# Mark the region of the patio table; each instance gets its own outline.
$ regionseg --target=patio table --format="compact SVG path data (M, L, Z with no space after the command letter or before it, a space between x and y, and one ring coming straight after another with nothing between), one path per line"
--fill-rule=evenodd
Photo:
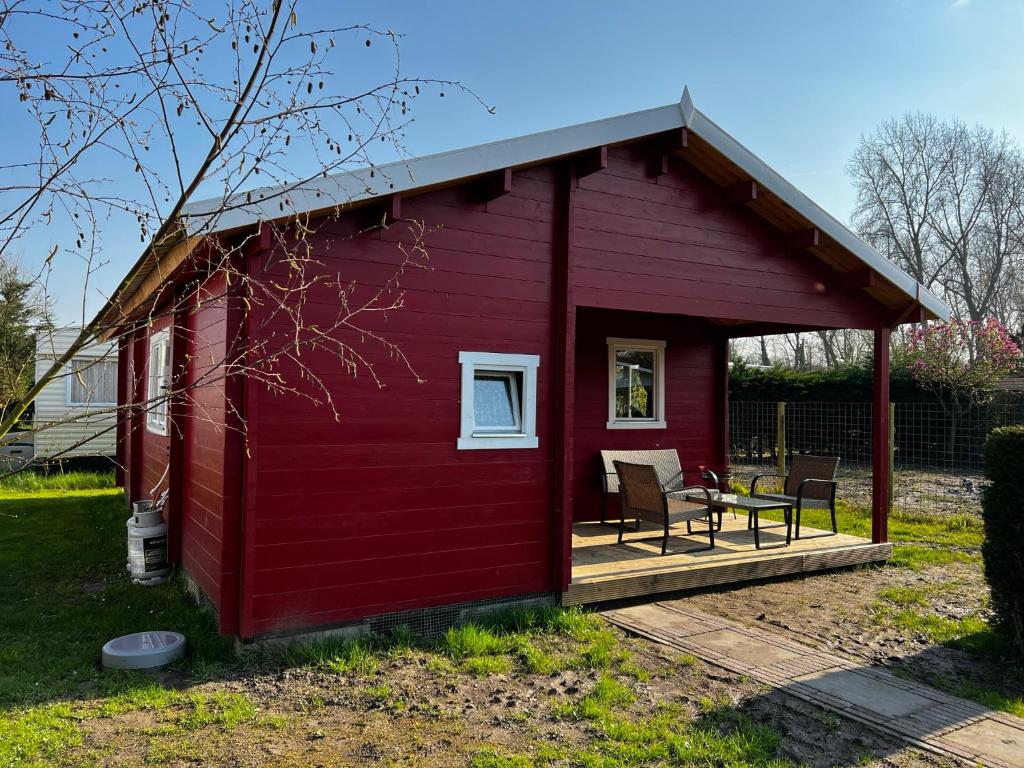
M762 549L759 532L759 513L771 510L782 510L784 514L786 530L786 543L763 547L768 548L786 547L791 543L792 523L792 503L779 500L755 498L718 492L712 492L711 499L711 507L717 510L718 516L718 530L721 530L722 512L731 508L746 511L748 518L748 530L753 529L756 550ZM687 495L686 500L693 503L707 504L707 497L699 495Z

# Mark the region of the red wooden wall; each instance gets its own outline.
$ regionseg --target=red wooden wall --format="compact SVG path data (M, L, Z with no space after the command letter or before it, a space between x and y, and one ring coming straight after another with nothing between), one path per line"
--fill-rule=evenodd
M581 179L576 195L573 280L576 304L581 305L749 321L762 321L832 327L876 327L880 308L866 294L823 291L832 271L809 254L790 252L782 236L688 166L673 158L669 172L654 179L647 174L646 154L635 146L609 149L608 168Z
M423 380L422 384L372 339L346 335L357 351L378 366L383 389L363 369L353 378L329 354L303 352L303 361L324 380L341 415L335 422L329 409L290 395L276 395L250 380L248 410L250 448L246 504L248 546L242 628L245 635L298 626L325 624L389 611L553 589L550 562L552 540L552 275L556 182L552 168L514 174L513 192L485 204L472 186L436 192L403 201L402 218L422 220L436 229L427 235L431 271L407 270L400 284L406 292L404 308L384 316L370 314L358 321L398 344ZM540 449L458 451L460 382L459 351L489 351L541 355L537 397ZM401 222L386 230L348 240L346 225L332 225L318 233L315 255L325 262L324 272L357 282L354 303L363 300L387 281L402 260L396 243L413 241ZM267 317L266 306L252 318L249 332L289 339L290 322ZM336 315L337 302L326 288L313 302L307 319L325 328ZM297 364L283 363L281 369L290 382L299 381Z
M215 274L202 285L194 302L194 309L187 318L187 333L190 361L187 371L188 396L184 398L184 416L181 420L184 486L182 492L180 544L182 564L217 609L221 632L234 634L238 626L238 592L240 565L241 458L238 452L242 439L237 422L226 398L231 385L226 375L231 343L239 329L231 324L224 274Z
M401 217L425 222L429 269L407 267L383 303L405 292L401 310L367 313L352 321L370 334L342 333L351 350L376 367L377 380L360 364L355 377L329 351L304 349L300 357L282 354L274 368L298 394L277 393L256 375L234 384L212 381L195 389L181 440L184 492L180 518L182 563L219 608L222 630L249 637L267 632L326 625L381 613L523 593L557 591L564 585L562 505L579 520L595 516L599 507L597 453L602 448L677 447L685 469L720 465L725 451L724 330L703 318L865 328L878 324L879 309L866 295L826 292L830 271L807 254L789 252L782 237L679 161L657 179L647 175L647 156L635 148L611 148L607 168L582 178L576 189L567 189L568 165L560 163L514 173L511 192L484 203L479 182L401 199ZM458 451L461 350L539 354L538 449ZM348 300L355 307L386 285L402 264L401 243L411 246L415 238L405 223L361 235L367 217L357 212L317 229L309 269L355 287ZM666 340L666 430L607 430L607 336ZM223 374L215 370L243 319L236 305L220 302L189 316L190 382ZM286 353L295 327L270 301L256 301L244 324L249 340ZM151 488L166 464L167 439L145 432L129 446L141 489ZM338 320L338 288L322 283L305 304L303 323L329 329ZM276 254L256 250L245 267L263 286L295 279ZM374 332L399 345L416 375L372 337ZM238 431L224 425L245 411L245 454ZM569 424L565 468L558 450L562 424ZM554 329L567 317L570 321L563 349ZM562 362L572 403L563 413ZM556 483L564 470L567 494Z
M574 517L577 521L598 519L600 510L600 450L657 449L677 449L687 482L699 482L698 465L716 468L723 450L719 406L723 394L715 363L715 336L721 332L704 320L651 314L581 308L577 313L574 433ZM609 384L607 338L611 336L665 341L665 403L667 429L607 429ZM610 512L617 516L617 507L611 506Z

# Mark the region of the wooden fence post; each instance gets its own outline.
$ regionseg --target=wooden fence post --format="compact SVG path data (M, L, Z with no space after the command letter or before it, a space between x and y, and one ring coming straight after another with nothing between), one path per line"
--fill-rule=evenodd
M785 416L786 406L785 402L777 402L777 472L782 475L786 474L786 437Z
M889 425L888 448L889 457L888 476L888 504L889 512L891 513L893 504L894 494L894 467L895 445L895 404L890 402L889 405Z

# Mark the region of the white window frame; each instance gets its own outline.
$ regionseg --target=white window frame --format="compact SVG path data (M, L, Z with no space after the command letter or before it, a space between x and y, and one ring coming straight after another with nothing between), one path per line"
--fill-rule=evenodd
M164 436L168 435L168 401L164 397L170 378L171 352L170 329L164 329L150 334L148 349L146 400L147 404L146 425L147 431Z
M460 450L493 449L521 449L536 448L540 445L536 432L537 386L537 370L540 364L539 356L531 355L478 352L460 352L461 379L460 435L456 446ZM477 428L475 424L474 382L478 372L482 373L507 374L511 382L514 410L518 399L518 429L514 431L497 431L493 429ZM522 384L519 392L517 378Z
M665 388L665 341L608 337L608 418L606 429L663 429L667 427L665 416L666 395ZM655 414L653 418L646 419L616 416L615 405L616 390L615 386L616 356L617 351L653 351L655 362L654 380Z
M117 406L116 396L117 364L117 358L81 356L76 356L67 367L65 404L71 407L94 406ZM99 364L113 363L115 372L115 400L111 401L90 400L84 401L73 400L74 380L76 376L75 362L83 363L83 367L89 367Z

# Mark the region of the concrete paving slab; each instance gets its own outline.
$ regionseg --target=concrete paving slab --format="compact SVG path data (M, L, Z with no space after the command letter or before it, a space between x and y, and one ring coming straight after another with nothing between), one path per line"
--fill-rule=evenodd
M1024 730L994 720L984 719L957 730L944 734L943 738L968 748L981 755L989 755L1010 765L1024 767Z
M931 700L872 677L847 670L830 669L813 673L795 678L795 680L836 698L888 718L896 718L911 714L934 704Z
M615 612L631 619L662 629L679 629L691 631L696 627L699 632L699 625L695 625L693 620L683 615L654 604L644 604L616 610Z
M746 635L727 629L690 636L691 641L722 654L749 664L754 668L765 666L797 657L796 653L774 644L753 639Z
M850 717L868 725L965 763L972 768L980 764L1024 768L1024 720L1003 713L995 714L972 702L952 697L914 682L893 678L884 672L862 665L851 668L851 662L842 657L826 654L779 635L707 615L672 602L671 606L659 605L637 606L605 613L609 620L625 629L644 634L655 626L659 641L688 652L731 671L743 673L815 705ZM826 664L829 668L810 671L815 664Z

